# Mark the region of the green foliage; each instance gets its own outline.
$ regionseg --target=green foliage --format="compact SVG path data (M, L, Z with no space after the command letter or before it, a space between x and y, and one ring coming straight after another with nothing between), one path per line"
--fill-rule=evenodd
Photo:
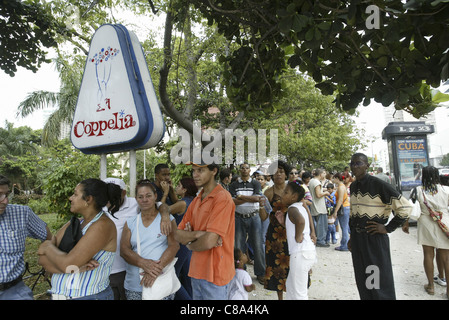
M11 180L12 184L16 184L16 187L20 190L28 190L40 187L35 178L38 168L36 165L40 158L39 154L40 146L40 136L43 130L33 130L29 127L25 127L14 128L13 123L6 122L5 128L0 128L0 172Z
M448 166L449 168L449 154L445 154L447 155L444 155L440 163L440 165L444 166Z
M36 254L42 241L28 237L26 240L25 248L24 259L29 265L29 270L32 272L37 272L42 268L38 263L38 255ZM58 214L43 214L39 216L47 225L52 233L54 234L66 223L68 219L57 215ZM34 300L47 299L46 292L50 289L49 284L45 281L44 277L41 277L33 290ZM24 280L25 284L30 287L35 283L37 277L34 277ZM26 273L25 276L29 276Z
M255 109L269 113L285 91L279 79L286 69L286 61L289 66L309 75L317 82L316 86L326 95L335 95L335 102L338 107L351 113L362 103L366 106L373 100L387 106L394 104L397 109L403 109L417 118L431 111L439 105L421 89L440 86L441 82L449 78L449 55L448 51L449 37L449 4L445 1L405 1L397 0L368 2L359 0L289 1L271 0L257 1L218 1L192 0L193 4L204 14L210 25L215 23L222 34L230 41L234 41L241 45L229 54L225 54L219 59L225 66L224 74L229 98L242 110ZM369 23L374 18L380 19L379 28L373 27ZM366 10L372 3L379 9L378 14Z
M48 150L48 158L42 161L44 169L39 176L43 183L43 189L50 202L49 210L62 216L70 214L70 205L69 198L72 194L77 184L83 180L89 178L99 178L100 157L96 155L86 155L77 150L72 147L67 139L59 142Z
M287 161L294 165L314 168L324 166L330 169L338 168L343 169L352 155L360 145L360 133L354 130L354 122L348 115L337 108L332 102L333 97L323 96L314 86L315 82L310 79L306 79L301 75L290 72L285 85L285 98L281 99L275 106L280 110L273 113L270 118L263 119L256 125L261 128L278 128L278 144L279 154Z
M16 0L2 0L0 8L0 40L2 48L0 56L0 69L11 76L13 76L17 70L17 65L36 72L40 66L42 62L48 62L44 48L47 48L56 46L55 38L57 29L59 28L49 10L48 6L42 3L38 0L28 0L24 1Z
M43 214L50 213L50 200L46 197L41 197L37 199L31 199L29 200L27 205L32 209L34 213L39 215Z

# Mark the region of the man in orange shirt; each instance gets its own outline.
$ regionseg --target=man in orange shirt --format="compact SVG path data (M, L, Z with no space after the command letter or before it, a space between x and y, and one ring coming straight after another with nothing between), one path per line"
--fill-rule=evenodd
M175 239L193 252L191 259L189 274L192 282L192 294L194 300L226 300L229 283L235 275L234 259L233 254L234 250L235 218L234 214L235 206L230 194L215 180L219 170L218 164L197 164L191 163L194 182L198 188L202 187L202 191L193 199L175 233Z

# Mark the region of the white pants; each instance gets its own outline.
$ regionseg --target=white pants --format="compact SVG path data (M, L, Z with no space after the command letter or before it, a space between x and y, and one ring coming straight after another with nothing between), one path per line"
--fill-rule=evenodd
M290 260L289 273L286 282L286 300L308 300L308 274L310 269L316 262L316 251L302 251L290 255Z

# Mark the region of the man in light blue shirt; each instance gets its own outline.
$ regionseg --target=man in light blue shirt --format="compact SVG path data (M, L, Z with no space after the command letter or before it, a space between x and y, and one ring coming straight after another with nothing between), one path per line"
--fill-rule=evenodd
M25 241L27 237L38 239L43 241L52 239L52 235L46 224L27 206L9 204L10 183L9 179L4 176L0 175L0 300L33 300L33 295L31 289L26 286L22 280L22 275L25 270L24 251L25 253Z

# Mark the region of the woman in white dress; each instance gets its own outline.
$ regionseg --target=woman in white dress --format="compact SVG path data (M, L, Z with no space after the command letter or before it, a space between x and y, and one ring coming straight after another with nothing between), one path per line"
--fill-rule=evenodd
M438 169L432 166L428 166L422 169L422 186L416 187L416 194L411 197L420 203L421 214L418 220L417 226L418 244L422 245L424 254L424 267L428 282L424 287L428 294L434 295L434 268L435 248L437 252L437 261L441 262L444 273L441 277L447 276L449 272L449 213L448 209L449 201L449 187L441 185L439 175ZM446 284L446 294L449 299L449 288ZM408 228L407 224L404 231Z

